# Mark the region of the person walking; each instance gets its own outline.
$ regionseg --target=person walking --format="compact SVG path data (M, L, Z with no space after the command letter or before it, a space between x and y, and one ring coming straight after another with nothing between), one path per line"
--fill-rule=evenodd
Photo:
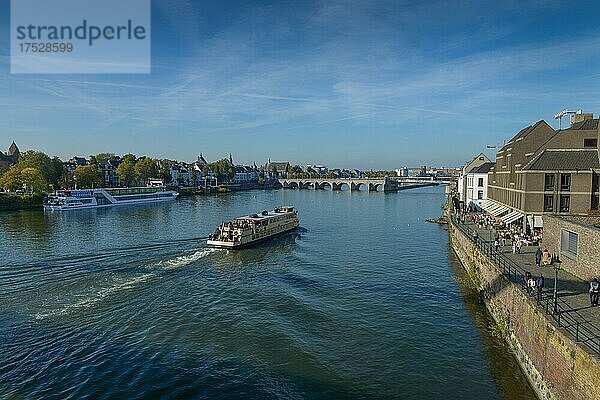
M536 280L537 300L540 301L541 301L542 290L543 290L545 282L542 272Z
M600 291L600 283L597 278L594 278L590 283L590 288L589 292L590 296L590 300L591 306L598 306L599 297Z
M549 249L545 249L542 254L541 264L542 266L546 266L550 264L550 254L548 250Z
M538 268L541 264L542 252L540 247L539 246L535 254L535 263Z
M531 272L527 271L526 270L524 277L523 275L523 279L527 294L531 294L530 291L531 286L530 283L532 276Z

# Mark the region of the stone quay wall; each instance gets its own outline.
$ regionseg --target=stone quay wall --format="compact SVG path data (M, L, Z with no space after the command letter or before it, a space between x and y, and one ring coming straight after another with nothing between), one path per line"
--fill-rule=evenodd
M600 360L580 346L567 334L559 329L541 307L536 306L535 300L527 296L520 286L509 281L495 265L459 230L450 221L449 230L452 246L485 302L486 306L503 334L506 341L539 398L551 400L579 400L600 399Z
M595 277L600 279L600 229L593 226L594 223L600 223L600 217L565 217L548 215L544 215L544 234L542 246L548 248L550 252L555 252L560 255L562 269L584 280L590 280ZM561 230L563 229L577 233L578 237L578 253L576 259L561 250Z

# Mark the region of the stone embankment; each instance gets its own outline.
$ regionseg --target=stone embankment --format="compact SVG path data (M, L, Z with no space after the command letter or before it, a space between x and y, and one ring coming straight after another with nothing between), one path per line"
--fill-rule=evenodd
M558 325L554 319L518 284L513 279L509 279L497 265L475 245L472 239L450 221L448 230L453 248L480 294L508 344L536 392L541 399L587 400L592 399L600 399L600 363L597 352L592 351Z

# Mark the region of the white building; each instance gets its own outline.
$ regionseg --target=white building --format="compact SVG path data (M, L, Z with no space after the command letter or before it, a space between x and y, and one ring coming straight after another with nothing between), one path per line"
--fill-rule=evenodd
M252 166L237 165L235 168L234 183L238 184L247 183L254 183L258 182L260 173L256 165Z
M463 168L458 180L458 190L460 195L460 199L464 206L467 207L472 204L476 206L480 209L483 201L487 199L488 173L494 164L485 154L481 153L467 163Z
M329 172L328 167L327 167L323 165L311 164L313 165L306 165L306 169L305 167L304 170L305 172L322 174L326 174Z
M395 170L396 174L396 176L401 177L408 177L409 175L409 171L407 167L403 167Z

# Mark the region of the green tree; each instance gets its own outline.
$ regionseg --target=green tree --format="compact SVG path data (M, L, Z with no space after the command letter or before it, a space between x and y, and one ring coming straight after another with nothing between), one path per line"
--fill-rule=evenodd
M303 171L302 167L298 165L295 165L290 167L289 172L290 176L296 178L301 177L304 171Z
M127 154L122 157L123 162L131 162L135 163L137 160L136 156L132 154Z
M131 159L125 161L118 166L116 172L119 177L121 183L126 186L130 186L136 180L135 161L131 161Z
M208 165L209 168L217 178L221 182L226 181L230 181L234 178L235 174L235 167L230 163L228 159L222 159L212 163Z
M15 166L20 170L27 168L35 168L39 170L48 184L52 184L58 186L58 182L62 168L58 169L54 161L48 156L41 152L31 151L27 151L20 155L19 161Z
M119 159L114 153L100 153L98 154L89 158L94 157L97 163L106 163L109 161L115 161Z
M172 182L172 176L170 171L171 163L170 161L166 160L162 160L160 163L159 171L159 175L160 179L162 179L165 184L168 184Z
M5 189L11 191L22 190L23 186L20 173L21 169L13 165L8 171L4 173L0 179L0 186Z
M63 163L58 157L53 157L51 161L53 165L54 171L56 175L56 181L48 183L56 189L63 187L62 184L66 179L68 172Z
M47 183L43 175L37 168L28 167L23 169L20 173L22 183L24 187L26 187L28 192L35 193L40 193L47 192L48 188Z
M79 188L91 188L96 187L102 183L102 178L99 170L96 165L88 165L86 166L78 166L74 172L74 178Z
M47 192L49 189L47 182L40 170L36 168L30 167L21 168L17 165L13 165L0 179L0 186L8 190L14 191L26 189L30 192L39 193Z
M158 166L156 160L149 158L140 158L136 163L134 168L135 168L136 177L141 181L145 182L152 178L157 178L159 174Z

